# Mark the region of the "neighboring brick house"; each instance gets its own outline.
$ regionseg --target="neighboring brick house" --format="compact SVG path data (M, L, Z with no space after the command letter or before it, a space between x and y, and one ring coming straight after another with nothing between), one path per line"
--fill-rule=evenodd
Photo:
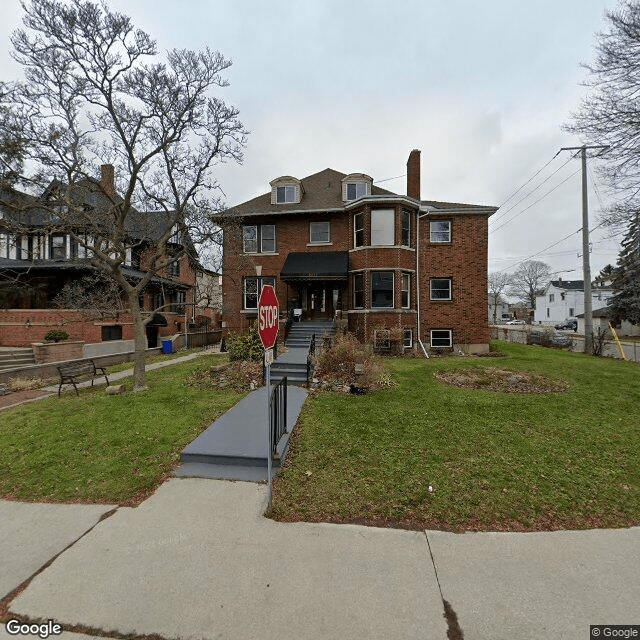
M67 284L89 282L98 273L90 263L89 252L76 240L83 229L74 229L73 233L57 227L49 212L53 209L47 198L55 198L56 182L37 199L17 191L6 191L1 194L0 211L0 346L25 346L41 341L50 329L60 329L69 334L70 339L93 343L102 341L134 339L132 319L125 307L99 312L95 309L61 308L58 301ZM190 317L193 312L193 297L198 266L189 238L187 240L189 251L154 277L140 298L141 308L153 317L146 327L148 346L157 346L159 336L172 335L181 330L185 320L185 304ZM130 217L128 247L123 272L132 283L140 279L146 271L148 248L165 230L164 213L132 211ZM102 165L101 181L87 180L79 186L77 192L86 214L100 207L106 193L114 193L112 165ZM169 251L179 252L183 246L177 233L167 245ZM47 203L46 207L38 208L38 202Z
M302 179L284 176L272 180L270 192L227 210L220 220L224 230L223 295L223 321L229 331L244 332L255 318L260 287L267 283L275 285L284 320L292 309L302 309L302 319L329 319L339 316L348 319L348 328L362 341L385 342L391 330L401 335L405 349L438 349L463 346L471 352L488 351L490 335L487 319L487 255L488 219L497 207L420 200L420 151L413 150L407 162L407 195L396 194L376 186L370 176L362 173L343 174L330 168Z

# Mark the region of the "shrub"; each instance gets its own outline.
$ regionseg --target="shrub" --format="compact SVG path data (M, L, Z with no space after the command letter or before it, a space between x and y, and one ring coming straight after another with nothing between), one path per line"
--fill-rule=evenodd
M367 387L373 389L392 385L391 376L384 370L381 360L373 354L372 345L362 345L353 334L348 333L344 335L337 335L334 344L328 349L323 349L318 355L315 362L314 376L327 382L333 382L348 385L354 384L360 387Z
M68 340L69 336L66 332L57 330L51 330L44 335L44 341L49 342L56 342Z
M263 349L258 330L257 323L253 323L248 332L244 334L229 333L227 340L227 348L230 361L243 360L260 361L263 356Z

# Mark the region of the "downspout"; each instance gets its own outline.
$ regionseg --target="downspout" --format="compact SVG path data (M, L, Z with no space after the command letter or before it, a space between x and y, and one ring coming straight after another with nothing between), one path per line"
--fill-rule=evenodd
M433 208L429 206L425 208L425 212L420 216L420 207L416 219L416 281L417 303L417 340L424 354L425 358L430 358L421 339L421 319L420 306L421 294L419 285L420 281L419 261L420 255L420 219L428 215Z

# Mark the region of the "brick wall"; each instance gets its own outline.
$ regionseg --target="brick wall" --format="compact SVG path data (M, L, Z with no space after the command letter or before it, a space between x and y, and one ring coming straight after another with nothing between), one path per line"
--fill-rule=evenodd
M70 310L44 309L26 310L18 309L0 310L0 346L29 347L34 343L42 342L45 334L51 330L59 330L68 333L70 341L79 341L87 343L97 343L102 341L102 325L117 325L122 326L122 340L130 340L134 338L134 334L132 320L129 314L120 314L117 319L111 319L102 321L93 319L78 311ZM163 313L168 322L168 327L159 327L159 337L170 336L177 332L177 323L184 324L184 316L171 313Z
M375 329L394 327L412 329L414 343L417 339L417 296L420 295L421 337L428 348L430 329L452 329L454 344L478 345L478 350L485 350L490 339L487 317L487 216L453 214L442 217L452 222L452 242L447 244L430 244L428 216L420 221L420 275L416 275L417 241L416 217L417 209L404 204L368 203L362 207L335 214L299 214L247 218L247 224L277 224L277 254L244 254L242 244L242 223L225 229L222 317L228 331L244 332L257 315L242 310L243 298L243 276L256 276L256 266L260 267L261 275L276 277L276 291L284 317L294 291L278 278L289 252L319 251L349 251L350 277L343 291L343 315L348 318L348 327L363 341L372 341ZM395 246L353 248L355 212L363 212L364 245L368 245L371 237L370 212L372 207L394 208L396 221ZM394 309L371 310L371 274L376 270L394 271ZM309 246L309 221L331 221L331 246ZM452 301L430 301L430 278L452 278ZM353 310L353 273L362 273L364 280L364 310ZM411 247L401 246L401 214L403 210L411 211ZM410 307L402 310L402 273L411 274Z

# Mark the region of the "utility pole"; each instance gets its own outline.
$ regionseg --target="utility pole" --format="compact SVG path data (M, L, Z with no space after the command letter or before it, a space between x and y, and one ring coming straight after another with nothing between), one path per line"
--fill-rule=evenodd
M592 304L589 238L588 197L587 186L587 149L597 149L601 151L606 151L609 147L604 145L598 145L588 146L584 145L580 147L569 147L561 148L561 151L579 151L581 155L582 173L582 238L583 260L584 300L584 317L585 327L584 331L585 337L584 349L585 353L591 355L593 352L593 323Z

